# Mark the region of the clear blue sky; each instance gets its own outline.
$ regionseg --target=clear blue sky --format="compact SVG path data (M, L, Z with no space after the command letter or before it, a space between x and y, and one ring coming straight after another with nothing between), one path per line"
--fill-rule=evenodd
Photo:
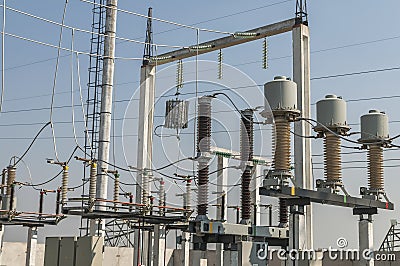
M400 3L394 0L383 1L309 1L308 6L311 41L311 78L347 73L395 67L399 66L400 57L399 50L400 33L397 26ZM49 110L18 111L24 109L49 107L57 50L6 36L6 89L3 113L0 117L0 162L6 167L11 156L21 154L43 123L49 121ZM196 25L206 28L231 32L246 30L293 17L295 10L295 1L204 1L196 3L181 1L120 1L119 8L145 14L149 6L153 7L153 16L185 24L192 24L207 21ZM359 116L374 108L386 111L390 119L390 131L393 136L400 133L400 117L397 105L399 97L399 70L369 74L316 80L312 81L312 103L322 98L325 94L334 93L348 100L387 96L385 99L348 101L348 120L353 126L353 131L358 131ZM262 41L257 41L224 50L224 63L234 66L246 74L258 84L262 84L272 79L276 75L292 76L291 34L269 38L269 70L261 68L262 50ZM357 245L357 217L352 216L351 209L315 206L314 228L316 247L334 246L338 237L346 237L352 247ZM123 117L128 104L138 85L140 61L118 60L116 64L115 115L115 151L117 164L126 166L122 146L122 121L117 119ZM32 19L8 10L6 32L57 45L60 27ZM27 156L26 161L30 168L34 183L46 180L60 169L46 165L45 158L54 157L50 129L46 131ZM67 158L75 145L72 137L71 108L66 107L55 109L56 132L59 156L62 161ZM189 29L179 29L175 26L154 21L154 43L188 46L196 43L196 31ZM60 22L64 1L8 1L9 6L29 13ZM366 163L345 163L349 161L366 161L366 154L343 155L343 167L356 166L364 169L343 169L343 179L348 191L353 194L358 194L358 186L366 186ZM61 58L56 90L55 106L67 106L71 104L70 90L71 60L70 55ZM146 20L132 15L119 13L117 36L144 41ZM90 30L91 22L91 6L78 0L70 0L66 18L67 25ZM375 244L380 244L389 226L389 219L396 217L399 212L382 212L375 217ZM398 204L400 199L396 189L399 184L397 177L398 167L385 168L386 189L390 199ZM37 211L38 193L28 187L18 191L20 209ZM117 57L142 57L143 45L129 43L119 43L117 47ZM40 238L45 234L76 234L77 220L72 218L70 223L64 221L59 227L40 230ZM89 49L89 34L75 33L75 50L84 51ZM80 164L73 162L71 166L71 185L79 184L82 170ZM314 164L323 162L321 140L313 141ZM86 84L88 60L87 56L80 55L82 84ZM384 158L393 159L384 165L400 165L396 160L400 160L399 151L387 151ZM79 108L75 108L78 136L83 138L82 116ZM7 234L7 240L23 240L25 235L12 228ZM71 30L64 30L63 47L71 47ZM200 42L221 36L220 34L200 32ZM20 181L29 181L29 176L22 164L18 170ZM48 195L47 211L53 211L53 195ZM216 60L217 52L199 57L205 60ZM134 136L123 140L133 144L127 148L132 150L137 140ZM183 145L189 154L192 145L188 139ZM137 120L127 120L133 125L130 129L134 135ZM314 169L315 178L322 178L323 171ZM57 188L59 180L49 184L48 188ZM249 101L256 101L253 93L248 93ZM163 102L155 112L163 114ZM79 95L75 92L74 102L79 104ZM128 163L133 165L137 162L128 156ZM169 48L159 48L158 53L167 52ZM194 87L188 85L183 89L190 91ZM133 111L126 116L133 117L137 115ZM130 176L122 176L127 181L132 181ZM263 150L264 155L270 155L271 151ZM230 15L247 10L251 11L235 15ZM171 72L176 72L173 64ZM159 166L166 162L160 160ZM314 167L321 168L321 163Z

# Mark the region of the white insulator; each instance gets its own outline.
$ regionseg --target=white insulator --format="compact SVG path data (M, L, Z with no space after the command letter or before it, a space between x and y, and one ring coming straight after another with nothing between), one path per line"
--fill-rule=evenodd
M185 192L186 199L186 203L184 207L185 209L190 210L191 208L191 181L189 178L186 183L186 194Z
M63 166L62 180L61 191L61 198L62 204L66 204L67 198L68 188L69 170L68 172L69 168L67 165Z
M96 194L96 189L97 171L97 164L93 162L92 161L91 165L89 181L89 204L91 204L95 202Z
M116 173L114 176L114 191L113 196L114 206L116 209L117 203L119 200L119 181L120 177L119 173Z
M159 205L161 206L165 206L166 201L165 196L165 183L162 179L160 182L159 195ZM158 209L160 210L160 215L164 215L165 213L165 209L163 208Z

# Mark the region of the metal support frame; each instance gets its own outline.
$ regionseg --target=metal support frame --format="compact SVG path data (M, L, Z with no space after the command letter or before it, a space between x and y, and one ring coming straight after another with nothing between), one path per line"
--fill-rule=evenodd
M265 26L247 31L245 33L252 33L251 38L243 38L233 35L199 44L201 46L210 48L198 50L191 48L185 48L159 55L160 56L150 58L149 65L142 67L141 73L141 85L139 129L138 162L139 169L146 169L146 162L151 162L151 153L152 141L151 137L153 117L153 113L152 108L154 104L154 79L149 77L152 70L150 66L160 65L214 51L270 36L292 31L293 43L293 80L298 84L298 108L302 111L303 117L310 117L310 63L309 36L308 27L303 24L296 25L296 19L291 19ZM297 183L301 188L312 189L311 161L311 143L309 139L299 138L295 138L295 146L296 174ZM312 248L311 206L307 206L305 212L305 219L300 218L296 219L295 223L298 228L298 239L306 244L303 248ZM138 176L137 202L142 202L143 197L142 192L146 193L147 185L147 177L141 173ZM300 135L306 135L311 133L311 127L304 122L300 122L295 127L296 133ZM135 242L140 246L139 235L135 233ZM139 263L135 256L135 266ZM141 261L146 263L146 259ZM146 252L143 252L145 257Z
M280 34L291 31L296 22L294 18L261 27L249 30L244 33L252 33L252 36L248 38L242 38L232 35L225 37L205 42L199 44L199 47L210 47L207 49L185 48L162 54L157 57L158 58L163 58L163 60L159 60L153 59L152 65L160 65L180 60L198 55L203 54L233 46L256 40L265 38L266 37Z
M100 199L107 199L108 178L106 172L108 168L110 142L111 124L112 103L114 79L115 49L115 42L117 15L117 9L118 0L107 0L107 5L106 16L105 29L104 50L103 67L102 86L100 118L99 144L98 157L98 166L96 188L96 197ZM94 221L93 219L90 223L90 234L95 235L104 236L105 222L104 220ZM105 210L104 203L100 203L97 207L98 210Z
M292 31L293 47L293 80L297 85L297 96L298 102L297 107L300 111L303 118L311 118L310 85L310 46L309 48L310 39L308 25L300 24L295 26ZM295 123L294 130L297 136L294 137L294 147L295 173L295 182L298 187L306 189L313 189L313 180L311 162L311 140L308 138L303 138L298 136L309 136L311 133L311 125L305 121L300 121ZM297 240L301 243L306 243L301 248L311 249L313 245L312 228L312 205L305 207L305 216L299 216L294 221L299 229L297 232L298 236Z
M395 251L399 251L400 245L400 227L399 229L397 220L393 219L392 218L390 228L383 241L379 249L379 251L387 251L385 252L391 251L391 252Z

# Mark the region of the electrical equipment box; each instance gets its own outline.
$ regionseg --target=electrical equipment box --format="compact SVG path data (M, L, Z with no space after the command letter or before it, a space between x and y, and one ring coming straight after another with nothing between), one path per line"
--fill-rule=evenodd
M96 237L88 236L86 237L46 237L45 250L44 266L101 266L103 261L103 255L104 237Z
M77 237L61 237L59 244L59 259L58 257L59 264L57 265L68 266L74 266L75 264L75 253Z
M361 137L360 142L373 142L381 140L385 140L389 139L389 126L388 117L385 113L378 110L370 110L368 114L361 116Z
M169 100L166 102L166 106L165 119L164 127L172 129L182 129L187 128L188 124L188 114L189 102L187 101L177 99L175 100Z
M47 237L45 243L45 249L44 262L44 266L58 266L59 256L59 247L60 237Z
M82 237L78 238L76 245L76 255L75 266L101 266L103 261L103 255L104 237L87 236L89 237Z
M265 103L265 109L268 110L270 106L272 111L284 111L297 110L297 84L284 76L276 76L273 81L268 82L264 85Z
M316 131L324 131L323 126L327 127L330 129L343 128L348 128L346 102L342 98L332 94L324 96L325 98L317 102L316 106L317 114L317 121L321 124L318 124L315 128Z

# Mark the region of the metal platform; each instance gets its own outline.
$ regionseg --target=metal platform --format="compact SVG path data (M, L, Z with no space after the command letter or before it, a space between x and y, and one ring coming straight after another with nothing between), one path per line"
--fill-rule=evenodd
M335 206L339 206L353 208L374 208L390 210L394 210L394 204L391 202L385 202L371 199L361 198L351 196L347 195L342 195L319 191L311 190L304 189L295 187L282 187L278 190L261 187L259 190L260 195L274 197L290 199L306 199L311 202L330 205Z
M14 225L17 226L39 227L43 227L46 225L56 225L61 221L67 217L63 215L59 215L48 217L40 217L35 215L29 216L17 216L13 217L2 215L4 216L0 216L0 224L8 226Z
M173 223L186 221L187 217L185 216L169 216L149 215L145 215L141 212L136 211L132 212L105 211L98 210L88 211L88 209L84 208L68 207L64 207L62 210L63 214L70 215L76 215L81 216L86 219L120 219L133 220L155 224L169 224Z

